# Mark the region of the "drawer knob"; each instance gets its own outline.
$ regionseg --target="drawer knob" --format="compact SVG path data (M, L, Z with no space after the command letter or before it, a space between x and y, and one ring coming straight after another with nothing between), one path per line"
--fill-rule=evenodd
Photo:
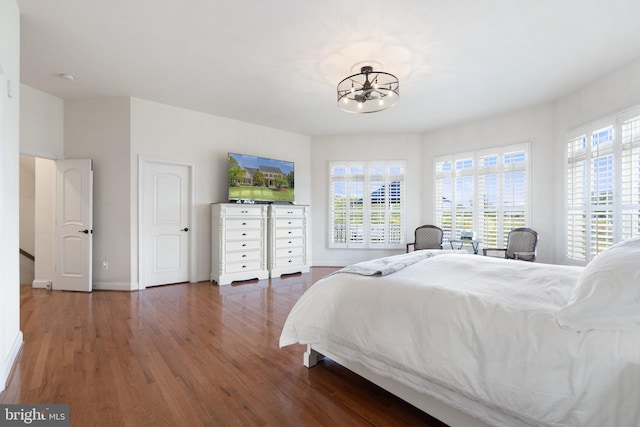
M244 265L242 267L243 269L247 267L248 266Z
M246 236L247 234L246 233L242 233L242 236Z
M292 244L292 241L289 241L288 244Z
M248 244L244 243L243 242L242 247L246 247L247 245Z
M247 255L245 254L243 254L242 257L243 258L247 257Z
M245 222L243 222L242 225L245 226L248 224Z

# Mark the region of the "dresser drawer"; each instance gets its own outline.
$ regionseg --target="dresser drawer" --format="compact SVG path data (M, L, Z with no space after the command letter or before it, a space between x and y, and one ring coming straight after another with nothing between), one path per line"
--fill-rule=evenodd
M299 265L303 264L303 257L301 256L296 256L298 257L277 258L275 264L276 268L283 268L288 266L292 266Z
M263 206L225 206L224 208L226 217L238 216L243 218L248 217L259 217L263 215Z
M273 206L273 204L271 208L272 216L277 217L284 217L303 216L303 208L296 208L289 206L290 207L284 206Z
M252 219L226 219L226 225L227 229L248 229L252 228L257 229L261 227L262 220L258 219Z
M304 233L302 228L294 228L290 229L276 229L275 233L275 237L277 238L296 237L301 237L305 234Z
M235 273L246 271L261 270L261 262L258 258L258 260L254 260L245 262L227 263L225 267L226 273L230 274Z
M296 237L287 239L286 238L278 239L275 241L275 245L276 249L283 248L299 246L303 246L304 243L303 238L299 237Z
M277 219L275 220L275 224L277 229L286 228L292 228L296 227L301 228L303 227L303 219L299 218L287 218L283 219Z
M247 261L247 262L256 260L260 262L261 254L259 250L252 250L254 251L248 250L250 251L227 252L226 257L226 262L230 263L241 262Z
M239 251L246 250L259 249L263 246L261 240L248 240L228 241L226 244L226 251Z
M226 234L226 238L227 242L231 240L241 240L245 241L254 240L262 240L262 231L259 229L248 229L246 230L227 230Z
M276 258L282 258L298 256L302 256L304 253L304 248L301 246L292 246L292 247L276 249Z

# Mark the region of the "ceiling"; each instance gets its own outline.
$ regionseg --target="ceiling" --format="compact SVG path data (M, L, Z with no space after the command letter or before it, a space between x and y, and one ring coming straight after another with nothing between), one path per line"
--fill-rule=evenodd
M21 83L64 99L110 96L131 96L311 136L386 133L420 133L453 124L554 100L640 56L640 0L315 0L240 0L236 1L194 0L17 0L21 11ZM392 109L372 114L348 114L336 107L336 85L361 61L376 61L400 79L400 103ZM76 76L72 83L58 77L62 72Z

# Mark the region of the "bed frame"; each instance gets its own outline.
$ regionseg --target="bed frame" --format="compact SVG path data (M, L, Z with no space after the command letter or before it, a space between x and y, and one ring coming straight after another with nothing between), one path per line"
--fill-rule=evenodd
M450 406L428 395L419 392L391 378L382 376L370 370L362 363L345 360L337 356L333 355L316 345L307 345L307 350L304 354L303 359L303 364L308 368L315 366L319 361L326 357L334 361L371 382L409 403L426 413L450 426L461 427L490 427L488 424L456 408Z

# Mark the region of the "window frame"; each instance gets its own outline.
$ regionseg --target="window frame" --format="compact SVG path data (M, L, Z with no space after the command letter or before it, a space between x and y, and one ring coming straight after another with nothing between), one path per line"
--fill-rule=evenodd
M532 180L531 175L532 141L528 140L519 143L504 145L468 152L450 154L436 157L433 162L434 184L433 190L434 198L434 223L444 229L445 235L444 240L459 238L461 230L467 230L469 213L471 214L472 230L476 232L476 238L484 240L484 245L505 247L508 231L515 227L505 228L506 208L504 194L505 177L507 173L518 171L523 172L524 184L525 188L523 192L524 206L520 209L524 218L519 226L531 227L532 220L531 209ZM445 199L442 192L442 176L438 176L441 171L438 165L444 162L451 162L453 175L455 179L455 162L468 159L472 161L470 171L473 199L471 207L466 207L463 211L467 213L463 227L459 226L456 220L458 211L454 202L451 207L450 220L445 218L445 210L441 208L438 197ZM480 198L483 193L480 189L481 180L492 174L497 176L496 181L496 215L495 240L487 238L484 226L484 214L489 211L481 203ZM525 159L522 163L523 170L505 167L505 156L509 154L524 152ZM480 164L481 158L498 157L496 165L492 167ZM450 185L454 200L456 197L456 185L454 181ZM445 219L449 223L449 227L444 223Z
M329 187L328 196L328 225L327 229L328 249L400 249L406 247L406 160L331 160L327 162ZM344 208L337 210L334 203L335 183L344 182L345 199ZM337 215L341 213L345 233L342 239L336 239L337 234L336 227ZM383 203L373 201L375 192L381 189L382 181L384 185L384 199ZM344 167L345 173L340 175L333 172L339 167ZM363 174L352 173L351 169L362 168ZM376 240L372 237L379 233L384 236L382 240ZM352 203L348 201L349 197L359 199L360 203ZM351 225L352 221L360 222L360 216L362 222L361 231L359 225ZM354 208L361 204L362 208L361 216ZM399 169L397 173L392 172L394 168ZM392 198L398 202L391 203ZM384 173L379 173L381 167Z
M568 131L565 135L565 246L564 250L566 263L584 265L607 248L622 240L640 236L640 106L629 109ZM593 137L605 129L611 129L611 140L609 144L594 143ZM607 195L597 190L596 185L611 186ZM602 171L602 161L596 169L597 159L611 158L606 160L608 168ZM602 181L594 185L594 179L601 171L606 173ZM630 122L632 131L625 139L625 131ZM636 163L626 157L629 150ZM597 222L605 220L604 226ZM582 149L578 146L582 140ZM582 191L578 186L581 182Z

